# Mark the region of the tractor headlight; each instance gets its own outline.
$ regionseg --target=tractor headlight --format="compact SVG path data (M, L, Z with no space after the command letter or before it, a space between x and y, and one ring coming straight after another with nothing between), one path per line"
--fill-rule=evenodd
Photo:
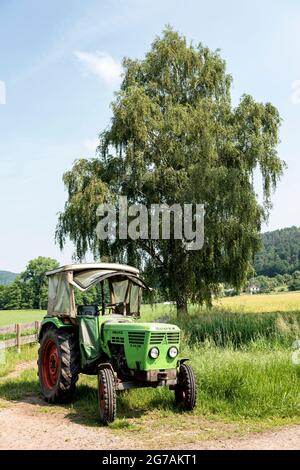
M149 352L149 356L153 359L154 359L158 358L159 354L159 349L156 347L152 347L154 348L151 348Z
M174 358L178 355L178 349L175 347L171 347L168 351L168 353L169 357Z

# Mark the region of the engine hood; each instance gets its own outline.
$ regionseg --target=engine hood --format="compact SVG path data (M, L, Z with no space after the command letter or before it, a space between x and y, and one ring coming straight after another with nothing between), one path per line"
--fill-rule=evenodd
M104 330L117 330L138 331L161 332L171 332L180 331L180 328L178 326L171 324L159 323L137 322L133 322L130 320L126 321L126 319L118 321L116 319L112 319L106 321L104 325Z

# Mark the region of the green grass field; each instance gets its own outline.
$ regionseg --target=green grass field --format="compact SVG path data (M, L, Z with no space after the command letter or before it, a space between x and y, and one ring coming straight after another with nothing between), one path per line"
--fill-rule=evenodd
M42 310L0 310L0 326L8 325L18 323L29 323L38 320L42 319L46 312Z
M18 323L24 323L31 322L37 320L41 320L47 312L44 310L0 310L0 326L13 324ZM168 305L158 304L153 306L149 305L142 305L141 314L143 320L147 321L151 321L163 316L169 316L171 310L175 315L175 307Z

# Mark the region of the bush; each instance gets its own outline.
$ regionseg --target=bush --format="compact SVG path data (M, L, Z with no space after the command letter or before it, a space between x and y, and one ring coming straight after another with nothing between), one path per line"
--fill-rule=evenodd
M296 279L293 279L288 285L288 290L291 291L296 291L300 290L300 278Z

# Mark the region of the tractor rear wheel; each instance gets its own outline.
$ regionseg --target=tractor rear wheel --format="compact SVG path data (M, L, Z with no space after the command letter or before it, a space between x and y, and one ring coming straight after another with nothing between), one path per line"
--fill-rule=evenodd
M99 408L100 420L102 424L107 425L115 420L116 416L116 392L114 376L112 370L107 367L100 370L98 374L98 402Z
M180 406L187 411L191 411L195 407L196 401L196 385L195 376L193 370L191 366L187 364L181 364L179 370L178 378L178 382L175 388L175 398L176 404Z
M74 332L61 329L48 328L42 337L40 344L38 363L38 372L40 385L42 393L46 401L50 403L58 402L63 403L70 401L74 393L79 372L80 366L80 356L78 342Z

